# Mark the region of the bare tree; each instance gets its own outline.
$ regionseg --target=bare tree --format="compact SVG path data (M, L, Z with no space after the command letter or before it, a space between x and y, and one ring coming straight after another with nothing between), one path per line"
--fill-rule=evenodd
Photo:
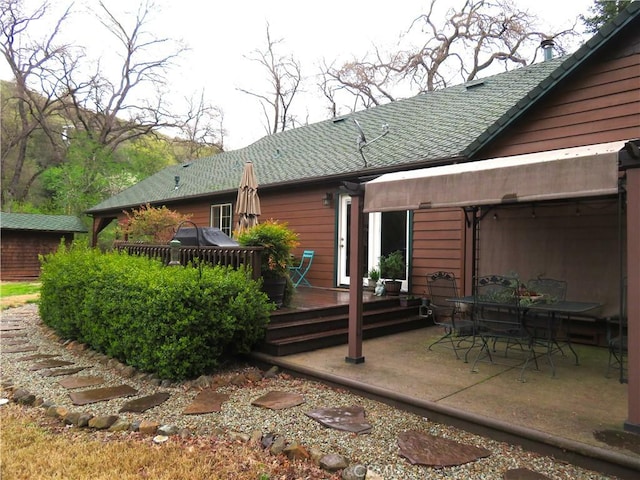
M185 160L189 160L214 153L223 150L225 131L223 127L224 118L224 114L221 109L206 102L203 89L198 100L193 97L186 99L188 107L188 111L182 118L179 128L181 134L181 138L177 140L184 148L181 157Z
M60 130L61 122L52 121L64 108L59 96L60 90L59 73L66 64L71 71L75 63L70 45L57 43L60 30L70 14L69 8L60 16L50 32L40 40L27 40L24 34L31 28L38 29L37 23L48 14L49 5L46 1L30 13L23 12L21 0L0 0L0 46L2 53L14 76L14 82L2 96L2 147L1 151L2 169L2 203L25 198L30 186L48 165L62 162L65 147ZM30 176L25 183L23 176L28 158L30 141L38 130L49 140L48 154L42 151L36 160L37 166L29 171Z
M249 59L258 63L267 70L272 91L264 93L255 92L241 88L237 89L242 92L258 98L262 108L266 123L265 129L267 134L272 134L295 126L297 120L290 112L291 106L302 81L300 63L291 56L287 57L279 56L276 52L276 46L283 40L272 40L268 23L266 29L267 50L255 50Z
M52 165L64 164L69 143L77 139L86 147L87 171L100 175L100 168L89 167L89 163L102 161L124 143L146 135L154 134L164 128L185 128L194 118L188 114L186 119L174 114L163 95L168 86L166 74L185 47L170 38L158 38L151 24L151 14L155 9L153 2L143 0L134 15L119 17L101 1L97 19L115 40L113 49L119 60L115 65L100 58L93 71L83 50L68 44L56 44L64 23L71 14L71 7L67 8L50 30L35 24L49 13L49 3L45 0L32 13L23 13L23 0L0 0L2 25L2 52L15 78L14 94L2 100L15 102L16 118L9 122L3 121L2 131L3 201L11 199L25 199L34 180ZM196 130L202 141L212 131L212 127L204 126L205 118L218 118L212 108L202 105L196 110L188 109L198 117ZM29 152L37 131L49 138L49 155L37 156ZM43 40L32 40L42 31L49 33ZM32 159L29 169L24 169L28 159Z
M414 34L419 28L423 42L418 47L406 48L384 56L378 48L371 54L362 59L350 61L337 68L332 67L324 70L325 84L320 86L323 91L330 89L335 93L338 86L356 98L358 106L364 108L395 100L396 96L393 92L401 87L413 91L428 91L449 86L452 82L469 81L478 77L480 73L501 64L503 69L526 65L535 60L535 55L530 55L543 39L553 38L557 40L574 32L570 30L551 35L533 29L534 17L516 8L511 0L466 0L457 8L449 8L442 20L436 12L437 0L431 0L428 10L413 21L405 35ZM561 44L555 41L560 49Z
M152 32L149 15L154 9L153 2L146 1L140 4L132 27L127 28L101 0L99 21L115 39L120 58L119 73L111 78L104 74L100 62L93 74L86 78L74 74L75 70L66 71L62 80L66 82L68 99L65 103L67 115L73 122L76 129L86 132L98 143L112 152L122 143L153 132L164 127L176 127L179 123L175 115L170 113L163 99L163 89L167 83L165 73L185 48L168 38L158 38ZM131 99L134 93L143 89L152 93L143 96L152 100Z

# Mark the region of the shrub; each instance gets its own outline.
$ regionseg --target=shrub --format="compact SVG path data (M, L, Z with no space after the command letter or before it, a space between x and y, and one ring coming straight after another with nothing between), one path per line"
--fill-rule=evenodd
M141 370L156 373L163 378L179 379L192 378L215 369L225 356L249 352L252 346L262 339L273 306L244 269L216 266L164 267L158 260L128 255L122 252L101 253L94 249L75 245L69 249L60 248L57 252L44 257L42 262L40 312L43 322L57 331L61 336L88 344L93 348Z
M120 223L118 234L128 236L129 240L134 241L154 242L155 243L165 244L172 239L179 224L190 219L192 215L183 215L179 213L168 209L164 206L159 208L153 207L148 204L142 206L138 209L132 209L131 213L124 211L126 218Z

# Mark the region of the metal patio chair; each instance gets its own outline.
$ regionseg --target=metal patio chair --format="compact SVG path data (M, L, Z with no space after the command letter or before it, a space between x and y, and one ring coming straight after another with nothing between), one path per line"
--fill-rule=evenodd
M496 353L496 343L501 342L506 342L505 355L509 348L518 345L526 355L519 379L524 382L524 372L530 361L534 360L536 369L538 369L537 357L533 348L532 338L525 325L523 316L520 308L519 287L519 281L515 278L496 275L490 275L478 278L474 297L473 316L476 334L480 339L481 345L472 367L472 372L477 372L477 364L486 358L490 363L494 363L494 356L492 352Z
M310 268L314 258L314 250L304 250L299 265L289 267L290 277L295 287L299 286L301 283L306 286L311 286L310 282L306 279L306 275Z
M536 313L529 312L527 315L527 323L531 333L537 338L541 338L546 342L550 342L548 348L555 346L560 353L564 356L566 356L559 343L559 339L569 340L569 323L570 319L566 317L566 325L561 319L554 326L557 330L553 332L546 331L549 323L548 314ZM541 301L547 303L554 303L566 300L567 285L567 281L550 278L539 278L531 279L526 284L527 290L542 296Z
M454 352L459 360L458 350L463 348L462 343L468 341L472 342L471 346L467 346L464 360L467 361L467 354L473 343L473 321L464 318L458 304L449 300L458 297L458 290L453 272L438 271L427 275L428 303L427 307L434 319L434 324L444 328L444 335L427 347L430 351L434 345L446 343Z

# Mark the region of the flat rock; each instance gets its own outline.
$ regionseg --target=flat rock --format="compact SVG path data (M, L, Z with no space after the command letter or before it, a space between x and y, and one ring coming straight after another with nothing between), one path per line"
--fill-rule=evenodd
M5 346L11 346L28 344L28 339L24 337L9 338L5 338L3 335L3 337L0 341L0 345Z
M2 350L2 353L20 353L37 351L38 347L27 345L19 345L21 346L16 346L4 348L3 346Z
M203 414L215 412L220 412L221 410L222 403L228 400L230 396L229 395L209 390L203 390L194 399L192 403L184 410L183 414L187 415L192 414Z
M49 360L44 360L40 362L33 364L28 370L34 371L46 369L51 368L55 368L64 366L73 365L73 362L61 360L51 359Z
M301 394L279 391L271 391L266 394L252 401L250 405L277 410L293 407L301 404L305 402L304 398Z
M550 477L544 475L528 469L526 468L519 468L515 469L511 469L506 471L503 476L503 480L550 480Z
M78 376L62 379L57 382L66 389L79 388L93 386L101 384L104 382L104 378L97 376Z
M464 444L451 440L416 431L408 431L398 434L398 445L400 450L399 455L405 457L412 464L418 464L436 467L442 467L462 465L490 455L490 451L486 449Z
M4 339L13 338L26 337L27 336L27 332L18 330L9 332L2 333L2 334L1 338Z
M26 357L21 357L15 360L21 362L26 361L39 360L52 358L60 356L56 354L33 354L35 355L24 356Z
M170 394L165 392L160 392L154 394L126 402L119 411L119 413L130 412L141 413L145 411L161 404L170 398Z
M45 377L55 377L60 376L71 375L80 372L88 367L71 367L73 368L45 370L38 373Z
M6 332L19 330L23 330L25 327L24 325L14 324L3 324L1 325L0 326L0 332Z
M365 420L365 416L364 409L359 406L351 406L349 407L326 408L313 410L305 413L309 417L330 428L346 431L358 434L369 433L371 429L371 425Z
M127 385L120 385L113 387L107 387L90 390L79 392L73 392L69 394L74 405L84 405L97 402L110 400L115 398L128 397L136 394L137 390Z

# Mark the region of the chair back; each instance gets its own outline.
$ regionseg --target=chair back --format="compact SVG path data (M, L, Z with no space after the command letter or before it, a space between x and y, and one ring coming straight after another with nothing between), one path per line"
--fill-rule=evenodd
M537 279L532 279L527 282L527 288L530 292L534 292L544 296L544 301L548 303L552 303L566 300L567 285L567 281L548 278L535 278Z
M517 278L495 275L490 275L478 278L476 285L476 290L473 314L474 320L479 329L484 329L494 332L497 336L501 333L511 336L516 336L520 333L524 335L524 327L520 310L519 283Z
M436 317L443 317L452 318L456 312L456 304L446 300L458 297L458 291L454 274L450 272L442 271L438 271L427 275L427 285L430 303Z

